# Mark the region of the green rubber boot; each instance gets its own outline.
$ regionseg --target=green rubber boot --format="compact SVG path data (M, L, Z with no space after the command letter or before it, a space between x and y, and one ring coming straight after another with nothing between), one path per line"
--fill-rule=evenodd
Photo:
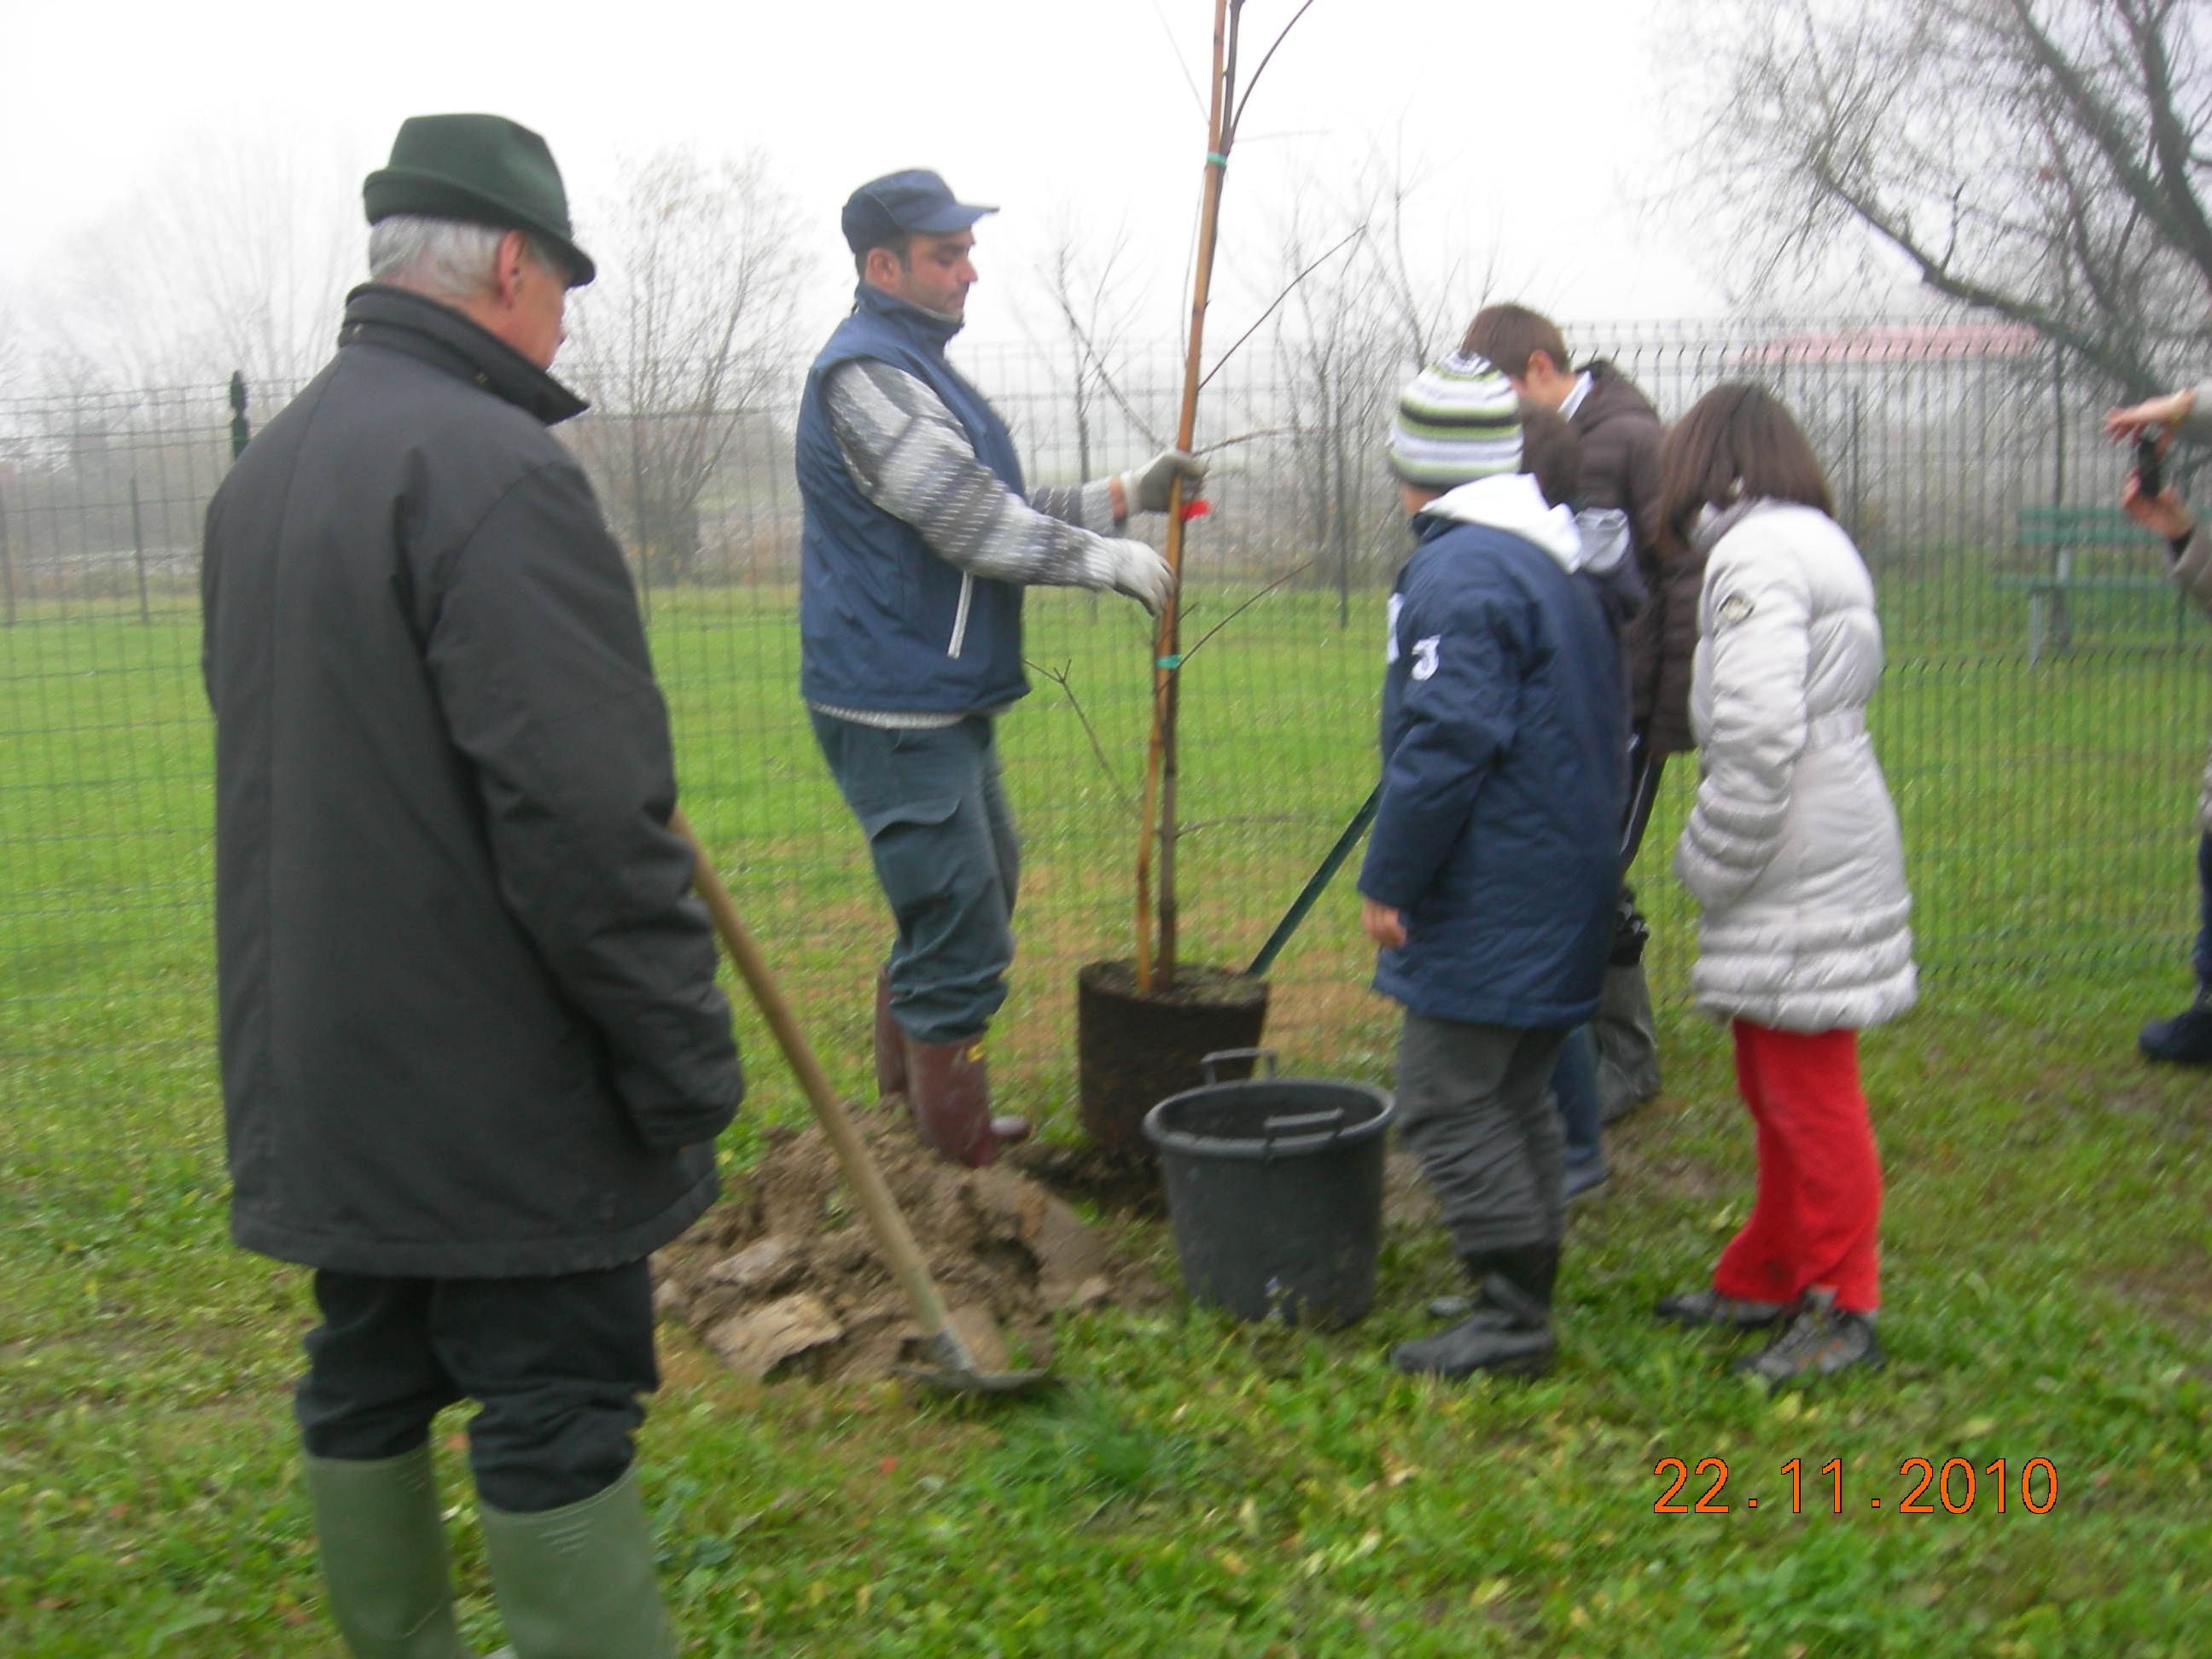
M512 1513L479 1502L483 1539L497 1601L513 1650L519 1659L673 1659L676 1653L654 1577L653 1544L634 1466L606 1489L575 1504L538 1513Z
M302 1461L329 1606L343 1638L356 1659L474 1659L461 1641L454 1619L444 1528L440 1516L428 1443L393 1458L367 1461L324 1459L303 1453Z

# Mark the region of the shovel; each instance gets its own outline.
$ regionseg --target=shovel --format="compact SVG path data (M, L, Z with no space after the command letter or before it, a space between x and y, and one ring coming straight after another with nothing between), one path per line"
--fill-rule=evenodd
M842 1102L836 1096L708 856L679 809L672 814L669 827L691 846L695 857L695 884L727 951L809 1100L884 1255L904 1289L921 1331L930 1364L896 1366L897 1373L946 1392L1006 1395L1030 1392L1053 1381L1042 1370L991 1371L981 1368L954 1324L905 1220Z

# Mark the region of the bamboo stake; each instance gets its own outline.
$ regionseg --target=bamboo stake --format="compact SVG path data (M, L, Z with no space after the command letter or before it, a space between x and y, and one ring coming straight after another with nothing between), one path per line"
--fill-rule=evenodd
M1156 624L1152 720L1140 819L1136 887L1136 979L1139 994L1150 994L1155 983L1151 879L1155 836L1160 845L1158 980L1162 989L1172 987L1176 923L1174 889L1175 797L1177 771L1175 738L1179 681L1180 578L1185 535L1182 483L1179 478L1171 490L1164 556L1176 581ZM1231 115L1236 33L1243 0L1215 0L1212 89L1206 158L1184 381L1176 444L1186 452L1193 447L1202 371L1203 329L1210 294L1228 149L1233 138Z

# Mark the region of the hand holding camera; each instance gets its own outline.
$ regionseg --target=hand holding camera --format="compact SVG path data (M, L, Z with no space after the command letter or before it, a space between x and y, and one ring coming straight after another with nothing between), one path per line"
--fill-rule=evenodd
M2172 427L2192 412L2194 393L2185 392L2148 400L2130 408L2110 410L2106 418L2106 431L2114 442L2134 441L2134 467L2124 483L2120 505L2130 518L2172 544L2184 543L2194 531L2194 520L2177 491L2166 486L2163 475L2162 458L2172 442Z

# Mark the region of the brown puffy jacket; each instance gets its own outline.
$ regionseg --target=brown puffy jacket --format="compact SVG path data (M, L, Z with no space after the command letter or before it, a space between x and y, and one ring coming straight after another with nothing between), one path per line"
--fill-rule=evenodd
M1705 560L1691 550L1670 548L1662 558L1659 457L1662 432L1658 415L1640 391L1607 361L1588 365L1593 385L1570 421L1583 441L1583 483L1588 507L1622 509L1631 519L1638 566L1650 597L1624 630L1633 726L1656 754L1686 752L1696 747L1689 729L1687 708Z

